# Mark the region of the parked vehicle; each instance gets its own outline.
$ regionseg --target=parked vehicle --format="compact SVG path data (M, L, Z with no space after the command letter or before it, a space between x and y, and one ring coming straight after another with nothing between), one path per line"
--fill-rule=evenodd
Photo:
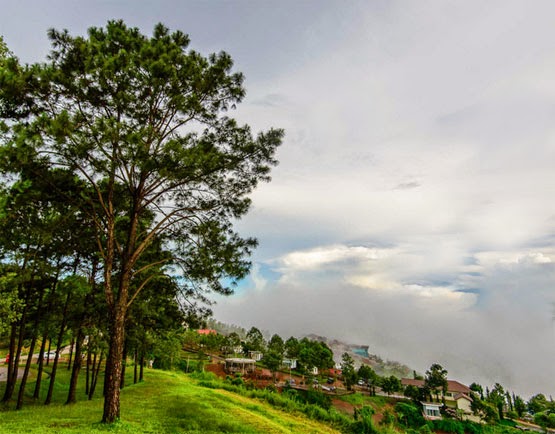
M43 356L43 360L53 360L55 358L56 352L57 351L51 351L49 352L45 352Z

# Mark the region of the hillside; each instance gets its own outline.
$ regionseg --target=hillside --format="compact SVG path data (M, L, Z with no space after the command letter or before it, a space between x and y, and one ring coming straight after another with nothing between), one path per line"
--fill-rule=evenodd
M1 411L0 432L13 434L54 432L59 433L173 433L177 432L198 433L289 433L293 432L312 433L335 433L332 428L296 414L287 413L276 409L267 404L222 390L217 390L198 386L192 379L185 374L155 370L148 370L145 382L129 386L122 390L122 421L110 428L99 423L102 413L103 402L101 398L90 401L82 401L75 405L27 406L21 411Z
M408 366L396 361L384 361L380 356L373 354L369 354L369 345L361 345L346 343L336 339L330 339L326 337L312 334L306 336L308 339L321 341L327 344L333 352L335 361L340 363L342 353L348 352L354 360L357 366L364 364L370 366L378 375L385 376L394 375L400 378L407 377L412 377L413 370Z

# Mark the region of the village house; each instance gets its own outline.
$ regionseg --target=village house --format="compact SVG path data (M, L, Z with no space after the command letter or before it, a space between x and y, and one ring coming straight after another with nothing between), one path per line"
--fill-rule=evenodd
M263 353L259 351L249 351L248 354L250 359L252 359L258 362L258 361L262 360L263 356Z
M297 359L291 358L284 358L282 362L282 367L285 369L296 369L297 367Z
M470 394L471 390L463 384L454 380L447 380L447 391L444 395L442 390L437 391L438 402L422 402L424 416L428 419L432 420L441 418L440 410L443 405L456 411L462 419L479 422L480 418L474 415L471 409L472 398ZM424 380L410 379L405 378L400 381L404 387L411 385L419 388L423 388L425 384Z

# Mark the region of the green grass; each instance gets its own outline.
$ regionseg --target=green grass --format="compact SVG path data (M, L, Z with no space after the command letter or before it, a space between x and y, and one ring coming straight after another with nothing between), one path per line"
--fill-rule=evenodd
M391 403L391 400L385 397L381 396L371 396L364 394L358 393L349 394L349 395L338 396L338 399L350 403L351 405L358 406L369 405L377 410Z
M5 410L0 413L0 432L13 434L22 433L218 433L314 433L337 432L328 426L299 415L281 411L261 401L237 395L228 391L197 386L195 380L181 373L152 370L147 370L144 382L124 388L121 393L121 422L108 426L100 423L103 402L100 397L90 401L84 400L74 405L68 406L57 403L47 407L40 405L26 405L21 411ZM68 377L62 369L58 374L56 401L62 403ZM33 390L34 384L30 383L29 391Z

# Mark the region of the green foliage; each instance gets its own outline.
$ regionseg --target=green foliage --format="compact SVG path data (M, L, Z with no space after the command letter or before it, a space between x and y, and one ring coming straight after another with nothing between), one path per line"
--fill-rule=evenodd
M514 409L518 416L522 417L526 411L527 407L526 404L523 399L519 396L515 396L513 399L513 403Z
M397 416L396 415L391 409L387 408L386 409L383 414L383 417L380 423L383 425L391 425L395 424L397 420Z
M268 343L268 350L273 351L281 356L283 356L283 355L285 351L285 345L283 340L279 335L275 334L270 338L270 340Z
M4 335L7 331L9 326L15 321L19 319L21 315L22 300L18 297L16 273L5 271L5 267L2 267L2 271L6 274L0 275L0 337Z
M380 382L380 385L383 391L389 395L389 394L403 390L402 389L402 385L400 380L396 377L392 375L391 376L382 378Z
M266 343L262 333L259 329L253 326L248 332L246 336L245 342L243 346L245 354L248 355L248 351L264 351L266 347Z
M469 388L474 392L479 395L481 399L484 399L484 394L483 387L479 384L474 382L470 384Z
M141 309L132 313L132 321L125 325L129 307L139 301L141 292L168 273L179 274L182 278L173 282L178 285L181 299L187 299L197 312L195 301L207 302L206 293L232 294L235 283L249 272L250 264L248 258L257 243L255 239L242 237L232 229L234 222L249 210L249 196L260 181L268 181L271 167L277 163L274 156L284 131L272 129L254 136L249 126L241 126L227 114L245 95L242 74L233 72L232 58L223 52L205 57L188 49L189 37L180 31L171 32L160 23L149 37L120 21L108 21L106 28L94 27L88 29L87 36L72 36L66 31L49 30L52 49L47 62L23 66L0 44L0 128L2 135L0 166L3 182L10 178L16 214L0 211L1 227L10 228L12 237L4 236L2 248L12 242L17 248L31 245L23 238L27 232L51 250L39 256L53 262L62 261L65 251L72 255L79 240L91 240L95 249L88 256L102 259L105 310L111 322L105 329L111 334L109 358L121 356L126 328L142 323L145 318ZM106 420L112 423L119 415L118 391L121 360L112 360L108 367ZM140 329L132 337L136 346L146 340ZM42 205L41 212L30 213L31 207L25 203ZM172 254L154 254L150 248L158 244L157 253L166 250ZM204 315L186 315L196 323ZM160 353L158 365L167 366ZM79 230L88 230L87 236L80 236ZM11 224L5 220L6 216L15 221Z
M355 433L366 434L378 434L379 431L374 425L372 418L374 411L371 407L365 406L360 409L355 408L354 412L354 416L355 422L351 426L349 432Z
M300 349L299 342L295 337L291 336L292 337L288 338L284 345L285 351L286 356L290 358L297 358L299 354Z
M485 399L492 404L496 408L498 412L499 419L503 419L503 415L504 415L503 411L505 403L505 393L504 389L501 384L495 383L494 387L489 393Z
M395 405L395 410L397 414L397 418L402 425L408 428L418 428L422 426L425 422L425 421L422 415L422 411L420 407L414 404L400 402Z
M426 399L423 395L423 390L420 388L416 386L412 385L407 385L404 390L404 395L409 398L416 402Z
M534 413L538 413L544 411L548 408L548 402L545 396L546 395L540 394L533 395L528 402L528 408L530 412Z
M354 361L352 357L346 352L342 356L341 368L342 370L342 379L344 383L348 390L351 390L352 386L356 383L357 379L357 374L354 367Z
M251 398L255 398L263 400L267 402L271 405L289 412L296 412L303 413L311 419L332 424L338 427L349 427L351 424L350 420L333 409L330 404L329 397L317 391L309 391L305 394L293 389L285 389L282 394L267 389L263 390L255 389L249 390L244 387L217 380L203 380L198 382L199 386L215 389L221 389Z
M439 390L445 394L447 391L447 377L448 371L439 364L436 363L431 365L430 369L426 371L425 382L425 388L431 393L435 393L437 398Z
M328 369L334 366L333 353L329 347L323 342L306 338L304 338L297 342L291 340L291 337L286 343L286 348L288 352L295 346L297 352L298 366L297 371L306 372L314 367L318 368L319 370Z
M534 423L535 423L543 427L551 428L555 428L555 413L551 413L550 411L545 411L534 414Z
M277 371L280 367L282 363L283 359L282 354L273 349L269 349L264 355L263 362L268 368L272 372L273 372Z

